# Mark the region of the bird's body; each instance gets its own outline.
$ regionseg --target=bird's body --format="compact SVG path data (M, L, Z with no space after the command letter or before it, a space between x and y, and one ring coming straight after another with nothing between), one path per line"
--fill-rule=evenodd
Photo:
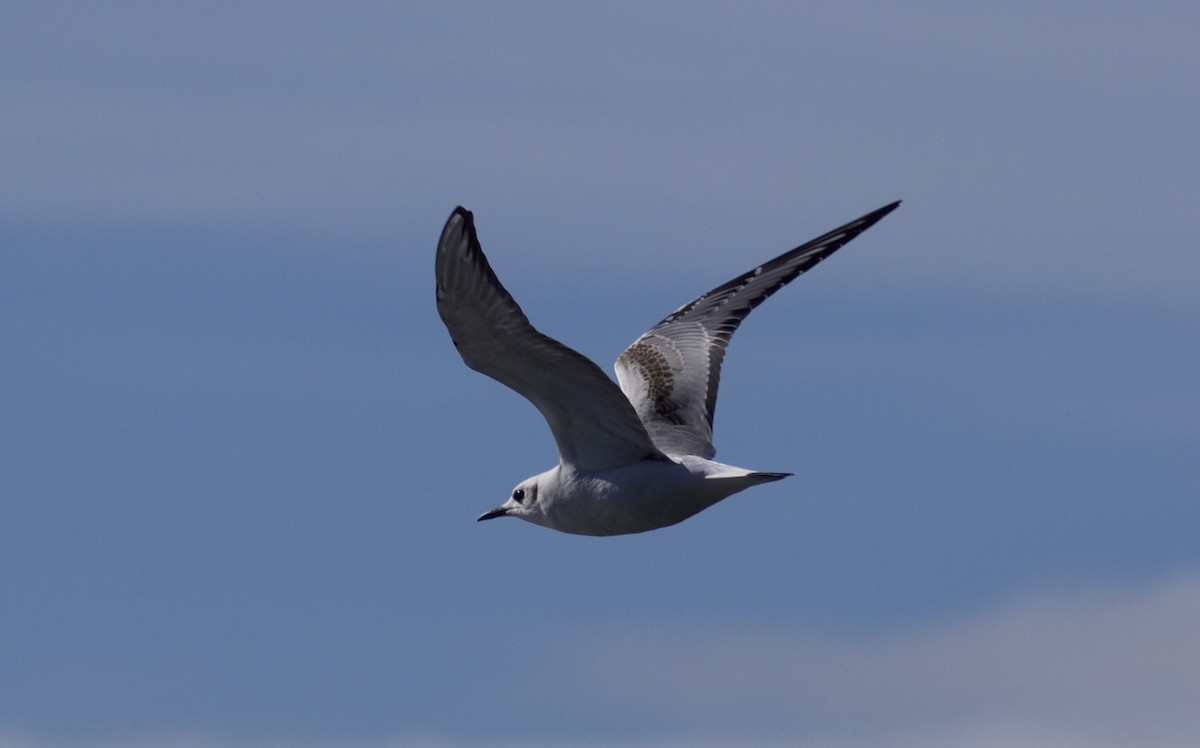
M489 266L477 238L471 213L460 207L450 215L439 242L436 265L438 310L466 364L521 393L540 410L554 434L560 464L519 484L505 503L479 518L514 516L562 532L589 535L611 535L643 532L675 524L748 487L785 478L789 473L754 471L713 462L712 422L721 365L730 337L748 313L771 294L860 234L900 204L895 202L786 253L691 301L650 329L623 353L615 365L620 387L587 358L535 330Z
M764 473L725 465L696 456L682 455L667 459L646 459L616 467L590 471L558 465L517 487L536 499L520 517L536 524L568 533L591 535L611 535L635 533L668 526L688 518L732 494L754 485L787 477L788 473ZM496 511L506 515L516 507L502 507Z

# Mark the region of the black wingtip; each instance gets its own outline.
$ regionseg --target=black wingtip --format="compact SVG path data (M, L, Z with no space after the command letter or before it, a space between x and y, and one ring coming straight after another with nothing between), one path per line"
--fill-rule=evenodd
M897 200L876 210L867 215L874 217L877 221L878 220L885 216L900 206L902 200Z
M862 233L893 211L902 203L899 199L882 207L868 213L844 226L834 230L831 234L851 228L852 232L846 240L838 245L839 247L848 242Z
M452 236L460 240L464 237L468 242L475 238L475 231L472 213L460 205L455 207L445 222L439 243L439 247L446 246L448 242L453 241ZM456 236L457 231L462 233Z

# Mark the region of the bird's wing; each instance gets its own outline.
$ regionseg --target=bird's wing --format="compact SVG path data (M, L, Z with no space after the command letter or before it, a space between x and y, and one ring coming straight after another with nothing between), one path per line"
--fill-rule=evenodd
M547 421L555 440L562 464L586 470L596 470L624 465L649 457L661 457L631 405L616 384L591 360L537 331L495 275L481 249L470 212L458 206L449 217L439 240L436 261L437 309L466 365L504 384L531 401Z
M691 454L710 459L716 454L712 442L713 416L717 397L720 370L728 343L743 319L769 296L862 233L898 206L898 201L867 214L782 255L698 297L659 322L624 351L615 364L617 378L657 447L667 454Z

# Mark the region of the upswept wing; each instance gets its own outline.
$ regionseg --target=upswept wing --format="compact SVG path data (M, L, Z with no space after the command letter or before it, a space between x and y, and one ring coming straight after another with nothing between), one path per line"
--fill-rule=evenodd
M867 214L782 255L698 297L659 322L625 350L614 365L619 383L658 448L669 454L691 454L710 459L716 454L712 442L712 427L722 362L730 339L742 320L769 296L865 231L899 205L898 201Z
M661 457L631 405L618 387L594 362L536 330L494 274L478 242L471 212L458 206L448 219L438 244L436 268L438 310L464 362L471 368L497 380L533 402L549 424L563 464L586 470L596 470L629 464L648 457Z

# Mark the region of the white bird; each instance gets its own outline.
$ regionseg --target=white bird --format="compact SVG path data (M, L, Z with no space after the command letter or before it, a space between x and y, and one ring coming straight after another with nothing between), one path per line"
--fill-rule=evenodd
M643 532L675 524L743 489L788 477L792 473L756 471L713 462L712 427L721 365L731 336L750 311L775 292L856 237L898 206L899 200L867 214L747 272L680 307L636 340L615 362L619 387L591 360L536 330L492 270L477 239L472 213L459 206L452 212L440 236L436 258L437 308L463 360L471 368L497 380L533 402L550 426L559 454L559 465L519 483L502 505L479 516L479 521L508 515L563 532L599 536Z

